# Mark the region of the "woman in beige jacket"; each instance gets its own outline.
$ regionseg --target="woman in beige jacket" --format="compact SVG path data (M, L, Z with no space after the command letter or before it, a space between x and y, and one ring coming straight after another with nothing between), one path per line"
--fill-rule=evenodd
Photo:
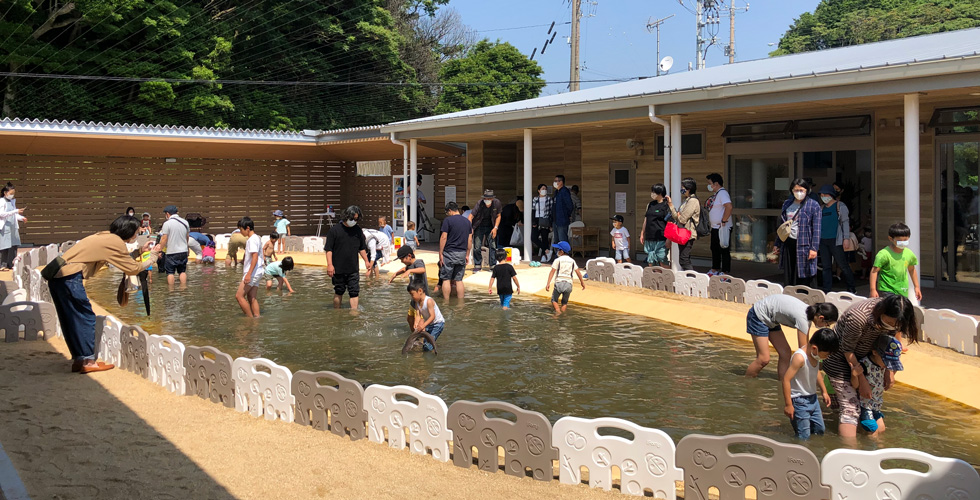
M666 197L667 202L673 219L676 224L687 229L691 232L691 239L685 244L680 246L680 252L678 263L682 270L694 270L691 260L691 252L697 236L697 226L700 220L701 210L700 202L696 195L697 185L693 178L688 177L681 181L681 195L683 200L679 209L676 209L670 196Z

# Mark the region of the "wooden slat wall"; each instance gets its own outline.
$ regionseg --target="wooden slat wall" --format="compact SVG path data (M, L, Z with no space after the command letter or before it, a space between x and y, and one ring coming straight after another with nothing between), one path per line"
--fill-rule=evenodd
M553 184L555 175L561 174L565 176L567 186L579 185L582 190L582 170L581 166L582 148L582 142L579 134L573 134L569 137L562 139L539 140L533 142L532 169L532 189L536 189L539 184L544 184L550 188ZM523 194L523 143L517 143L517 164L515 172L515 177L517 193Z
M510 202L517 193L517 187L515 181L515 169L519 162L517 148L517 144L513 142L488 142L484 142L483 159L483 183L476 196L468 197L465 204L473 207L482 197L483 189L493 189L495 196L504 203Z
M271 230L274 210L281 209L291 221L293 234L313 234L318 220L311 214L324 211L327 205L340 205L341 162L321 161L183 159L171 164L160 158L134 158L0 155L0 171L18 187L18 204L25 209L29 221L21 226L22 241L38 244L59 242L106 229L111 221L129 206L135 207L138 214L144 211L151 212L155 228L162 224L162 208L175 203L183 214L198 212L208 218L207 232L214 233L231 231L240 217L248 215L253 218L260 234Z

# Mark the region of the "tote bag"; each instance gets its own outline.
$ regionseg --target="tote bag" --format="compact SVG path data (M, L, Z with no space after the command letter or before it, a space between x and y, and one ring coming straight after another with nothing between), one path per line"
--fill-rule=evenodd
M690 240L692 235L690 230L683 228L672 222L667 222L664 233L665 237L670 241L681 245L685 245Z

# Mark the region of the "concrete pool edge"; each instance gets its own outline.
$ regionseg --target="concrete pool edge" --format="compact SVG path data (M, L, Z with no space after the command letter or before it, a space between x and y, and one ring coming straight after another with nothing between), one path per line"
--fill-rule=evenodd
M710 299L699 299L652 296L629 288L586 280L586 290L582 290L576 281L570 300L571 304L592 306L623 313L637 315L712 334L751 343L751 338L745 331L745 312L748 306L742 310L714 305ZM899 374L897 380L900 384L930 393L935 396L980 410L980 391L972 390L968 384L952 384L952 380L980 380L980 367L939 357L912 345L902 359L906 370ZM532 295L550 300L550 293L544 291L550 267L546 265L536 268L521 266L517 275L524 295ZM468 273L464 279L469 294L485 294L491 277L490 272ZM419 250L416 257L426 262L428 278L433 282L438 274L438 254L433 251ZM297 264L325 267L325 259L321 253L290 253ZM400 262L394 261L381 268L393 273L402 267ZM223 249L217 259L223 259ZM956 352L956 356L968 356ZM746 359L746 366L752 360Z

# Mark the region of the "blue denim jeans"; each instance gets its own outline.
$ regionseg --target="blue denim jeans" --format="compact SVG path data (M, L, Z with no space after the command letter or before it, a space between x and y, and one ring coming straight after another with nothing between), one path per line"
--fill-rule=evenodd
M441 334L445 326L444 321L440 323L433 323L426 327L426 332L432 335L435 340L437 340ZM423 351L432 351L434 347L427 339L423 343Z
M794 416L791 421L797 437L802 440L808 440L811 434L823 435L825 431L825 426L819 401L818 396L814 393L813 395L793 397L792 401L794 409Z
M90 360L96 359L95 346L95 331L96 317L92 308L84 287L82 273L80 272L69 276L50 280L48 284L65 339L73 360L85 359Z
M557 243L561 241L569 242L568 234L569 230L569 225L559 226L561 225L553 225L552 243Z
M473 237L473 261L475 267L482 267L482 245L485 240L488 248L488 258L487 267L491 268L496 265L496 243L495 238L491 238L492 226L480 226L474 228Z

